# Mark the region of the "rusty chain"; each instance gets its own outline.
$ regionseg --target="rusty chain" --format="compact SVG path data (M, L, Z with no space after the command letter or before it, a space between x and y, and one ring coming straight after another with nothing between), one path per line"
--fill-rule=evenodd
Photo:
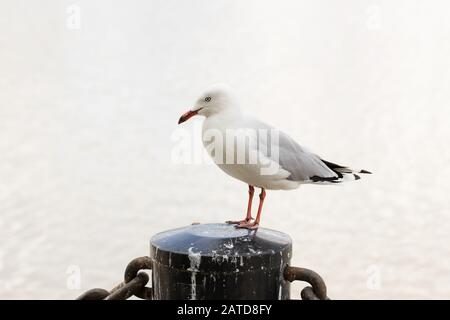
M147 300L152 300L152 289L146 286L149 280L149 275L141 270L151 270L153 265L150 257L144 256L145 257L134 258L127 266L124 275L124 281L109 291L99 288L92 289L87 291L77 298L79 300L125 300L132 296Z
M284 270L284 277L287 281L291 282L296 281L305 281L311 285L304 288L301 292L301 298L304 300L330 300L327 296L327 289L325 284L323 280L320 275L310 269L288 266Z

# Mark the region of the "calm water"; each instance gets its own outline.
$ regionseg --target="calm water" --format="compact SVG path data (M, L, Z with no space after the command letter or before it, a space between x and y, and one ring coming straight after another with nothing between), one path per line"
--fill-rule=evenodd
M125 267L132 258L148 254L148 240L154 233L194 222L219 222L244 215L247 186L229 177L210 164L177 164L172 161L173 135L179 115L189 107L203 87L216 82L226 82L236 88L246 109L282 129L327 160L372 170L375 175L341 187L305 186L296 191L268 191L262 225L291 234L294 241L294 265L316 269L326 280L331 298L450 298L449 147L450 55L448 2L436 1L432 7L424 2L352 1L344 7L333 1L204 1L79 1L74 9L69 1L48 0L37 3L22 1L2 1L0 10L0 298L73 298L91 287L111 288L120 281ZM184 125L195 137L196 121ZM299 294L300 285L295 285L293 294Z

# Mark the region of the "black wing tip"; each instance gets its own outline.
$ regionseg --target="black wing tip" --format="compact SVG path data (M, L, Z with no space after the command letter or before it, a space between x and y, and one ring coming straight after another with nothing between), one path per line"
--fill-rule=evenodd
M311 177L310 176L310 180L314 182L326 182L335 183L339 183L342 181L339 181L339 177L321 177L316 175Z
M359 173L364 174L372 174L372 172L366 170L362 170L360 171L359 172Z
M359 175L355 174L353 174L355 179L356 180L362 179L361 178Z

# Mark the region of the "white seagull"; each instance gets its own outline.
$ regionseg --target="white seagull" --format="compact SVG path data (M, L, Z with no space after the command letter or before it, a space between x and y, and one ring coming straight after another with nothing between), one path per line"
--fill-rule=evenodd
M260 223L261 213L267 189L281 189L286 190L298 188L302 184L334 184L349 180L357 180L361 177L357 174L371 174L366 170L354 170L325 160L301 146L289 136L281 131L253 117L243 113L232 89L225 85L220 84L209 87L198 99L193 108L181 116L178 123L181 124L197 114L206 118L203 124L202 133L204 146L219 168L229 175L246 183L249 187L249 196L246 217L240 221L226 221L235 225L239 228L257 229ZM260 199L257 215L253 222L251 211L254 187L261 188Z

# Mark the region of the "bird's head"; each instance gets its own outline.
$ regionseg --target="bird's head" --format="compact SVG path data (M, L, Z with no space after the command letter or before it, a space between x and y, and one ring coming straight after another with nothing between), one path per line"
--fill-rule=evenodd
M218 84L210 87L203 92L197 100L193 107L188 111L181 116L179 120L178 125L186 121L192 117L196 115L201 115L206 117L236 108L235 96L233 90L229 86L222 84Z

